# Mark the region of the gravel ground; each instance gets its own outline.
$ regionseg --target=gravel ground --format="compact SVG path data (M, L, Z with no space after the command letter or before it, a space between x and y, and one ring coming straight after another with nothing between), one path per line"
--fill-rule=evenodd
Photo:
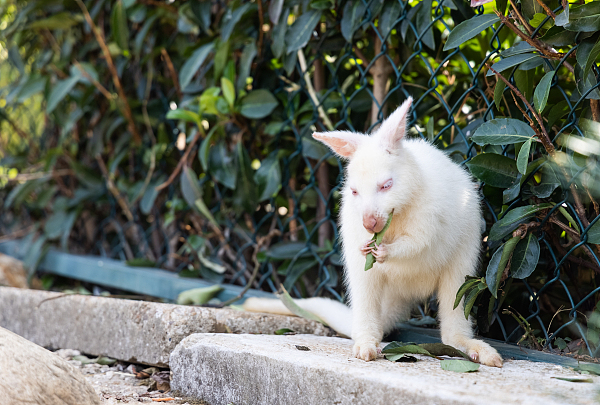
M97 393L102 403L108 405L142 403L157 403L187 405L209 405L207 402L191 398L185 398L179 397L169 391L168 375L169 371L164 369L149 368L145 366L120 362L115 362L111 365L97 363L93 361L98 359L84 357L78 350L62 349L54 352L64 358L71 364L80 369ZM111 362L101 360L100 362Z

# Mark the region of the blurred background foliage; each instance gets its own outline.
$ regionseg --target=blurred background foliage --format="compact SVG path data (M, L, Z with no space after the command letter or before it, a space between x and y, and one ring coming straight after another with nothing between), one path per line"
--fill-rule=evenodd
M466 281L460 292L484 336L593 356L600 344L593 311L598 301L600 224L597 200L600 195L597 162L600 151L598 71L600 2L560 3L556 0L479 1L474 8L463 0L254 0L178 0L172 1L136 0L36 1L0 0L0 238L23 238L28 247L26 263L32 272L50 245L74 253L113 257L132 265L167 269L185 276L276 291L283 284L293 295L344 298L336 222L343 165L322 145L312 140L311 133L336 128L369 133L409 95L415 99L409 135L428 139L473 173L480 183L485 225L480 276ZM437 308L434 301L423 303L415 323L427 324Z

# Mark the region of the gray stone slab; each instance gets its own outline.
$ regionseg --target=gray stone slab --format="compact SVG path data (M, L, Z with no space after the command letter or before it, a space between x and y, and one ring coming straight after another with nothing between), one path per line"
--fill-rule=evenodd
M123 360L167 367L170 353L181 340L190 334L211 332L226 333L273 334L276 329L288 328L301 333L311 333L319 335L333 335L331 330L316 322L294 317L243 312L230 309L218 309L89 296L69 295L51 292L4 287L0 287L0 326L5 328L41 346L55 349L60 348L76 349L88 354L103 355Z
M302 335L278 336L195 334L184 339L171 355L170 366L173 373L172 388L183 395L196 397L215 405L294 404L351 404L355 405L424 404L538 404L542 405L589 404L595 403L600 377L591 377L595 383L574 383L551 378L579 376L576 372L558 365L509 359L501 369L481 366L478 372L466 374L442 370L438 360L419 356L420 361L416 363L392 363L382 358L372 362L366 362L351 357L351 341L339 338ZM310 351L299 350L298 346L306 346Z

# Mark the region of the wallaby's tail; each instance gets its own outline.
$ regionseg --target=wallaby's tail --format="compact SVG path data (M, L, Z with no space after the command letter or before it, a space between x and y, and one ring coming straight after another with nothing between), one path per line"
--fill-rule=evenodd
M325 298L317 298L299 299L294 299L294 302L303 309L314 314L324 321L333 329L340 334L351 337L352 317L351 309L345 305L337 301ZM286 315L293 315L281 301L276 299L250 297L244 302L243 307L246 311Z

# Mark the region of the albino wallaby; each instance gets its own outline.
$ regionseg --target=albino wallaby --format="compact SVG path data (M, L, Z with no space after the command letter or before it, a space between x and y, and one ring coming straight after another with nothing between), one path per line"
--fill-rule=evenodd
M413 100L409 97L371 136L341 130L314 134L313 137L328 145L338 156L348 160L343 188L340 221L345 276L351 309L336 301L320 298L296 300L299 306L317 315L339 333L353 337L355 357L368 361L375 359L384 334L392 329L397 321L408 317L413 306L437 292L442 341L466 352L473 360L489 366L502 367L502 358L490 345L473 337L472 323L464 318L462 305L453 310L456 293L468 275L474 275L478 266L481 241L481 219L480 204L474 183L466 172L430 143L421 140L405 139L407 116ZM283 304L275 300L250 298L243 305L249 311L290 314ZM393 219L380 245L375 248L370 240L373 233L381 231L393 210ZM371 270L365 271L365 255L371 251L377 261Z

